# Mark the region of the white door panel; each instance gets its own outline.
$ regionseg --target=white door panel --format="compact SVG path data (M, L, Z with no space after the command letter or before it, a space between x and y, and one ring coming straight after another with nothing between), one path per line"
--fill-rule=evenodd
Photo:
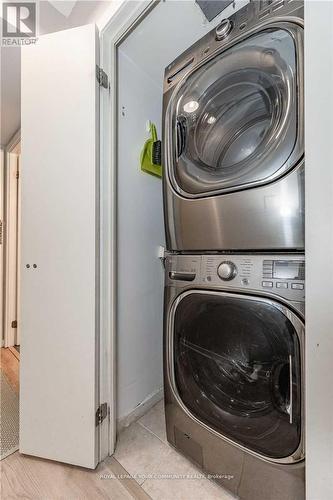
M97 435L95 423L95 414L98 404L97 369L97 330L98 325L97 292L98 247L96 243L98 217L96 200L98 181L96 173L97 151L96 132L98 101L98 92L95 74L97 39L95 25L89 25L40 37L34 47L27 47L22 50L22 85L21 252L21 309L20 313L21 357L20 420L20 452L92 468L97 464Z

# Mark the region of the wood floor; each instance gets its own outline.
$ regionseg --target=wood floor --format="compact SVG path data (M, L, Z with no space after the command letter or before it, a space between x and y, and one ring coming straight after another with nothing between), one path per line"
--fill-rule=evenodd
M106 462L101 463L94 471L78 467L74 467L56 462L21 455L17 452L1 461L1 499L6 500L20 499L39 500L98 500L102 499L119 500L146 500L151 499L133 479L120 480L115 477L127 473L115 459L110 459Z
M115 454L104 461L95 470L91 470L28 456L16 452L0 462L1 489L0 498L4 500L24 499L29 500L128 500L132 499L143 500L235 500L232 495L209 479L202 477L202 472L169 445L166 436L163 401L160 401L146 414L127 428L119 435ZM19 362L14 353L6 349L1 349L1 365L7 376L18 389ZM175 476L173 481L163 476Z
M134 479L117 479L116 477L128 475L127 471L112 457L98 466L96 470L90 470L28 456L16 452L0 462L0 473L1 483L0 498L4 500L11 500L23 498L29 500L89 500L94 499L126 500L131 499L146 500L150 498ZM0 368L15 391L19 393L19 364L20 354L13 348L1 348Z
M18 394L19 390L19 353L13 348L1 348L0 364L0 368L5 375L8 381L13 388Z

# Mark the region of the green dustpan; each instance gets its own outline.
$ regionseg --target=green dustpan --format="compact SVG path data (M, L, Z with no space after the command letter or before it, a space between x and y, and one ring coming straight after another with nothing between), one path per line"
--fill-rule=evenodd
M142 171L153 175L158 177L162 177L161 154L161 142L157 138L157 134L156 127L153 123L149 123L149 131L151 136L145 143L141 152L140 158L141 168Z

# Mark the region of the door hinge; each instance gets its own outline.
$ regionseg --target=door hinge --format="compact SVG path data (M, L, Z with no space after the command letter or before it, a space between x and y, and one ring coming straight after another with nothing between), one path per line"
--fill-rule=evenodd
M17 171L16 174L16 179L19 179L19 171Z
M108 415L108 407L107 403L102 403L98 408L96 412L96 426L100 425Z
M101 86L107 89L109 89L109 80L108 76L104 71L104 70L97 65L96 66L96 77L99 84Z
M13 320L11 323L11 327L13 328L17 328L17 320Z

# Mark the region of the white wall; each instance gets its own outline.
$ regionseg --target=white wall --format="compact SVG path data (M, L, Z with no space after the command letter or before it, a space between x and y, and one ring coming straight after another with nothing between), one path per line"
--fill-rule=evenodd
M305 122L306 128L305 144L306 158L306 259L307 264L306 279L307 285L306 302L306 462L307 500L326 500L333 498L333 295L332 287L333 271L333 96L333 3L325 1L305 1L305 76L306 98L305 104L306 114Z
M118 353L118 419L128 415L139 404L162 387L162 357L163 273L161 265L157 258L157 247L164 243L164 230L161 181L139 171L140 151L147 137L146 122L149 119L156 123L160 138L162 117L162 86L165 67L187 48L215 26L224 17L234 12L234 7L230 6L210 24L206 20L198 6L192 1L161 1L120 46L118 53L119 81L118 106L119 133L118 138L118 326L117 331ZM247 2L237 2L237 9Z

